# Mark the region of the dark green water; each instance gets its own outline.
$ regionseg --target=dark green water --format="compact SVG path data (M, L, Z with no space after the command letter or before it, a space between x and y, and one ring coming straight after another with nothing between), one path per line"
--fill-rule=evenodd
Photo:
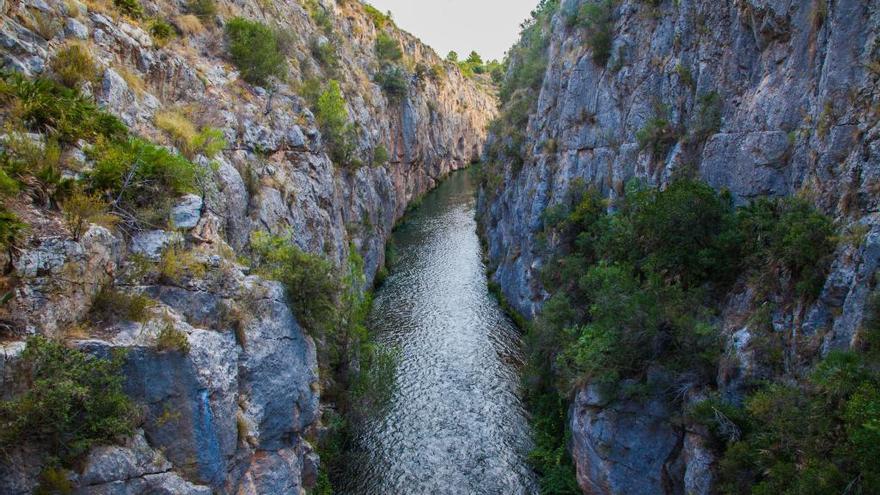
M398 349L396 389L390 405L356 435L357 463L343 491L354 494L528 494L537 492L534 476L525 459L531 445L526 415L520 397L518 368L522 362L520 334L489 293L474 218L474 179L470 170L453 174L424 200L394 235L397 256L391 275L377 293L369 324L381 343Z

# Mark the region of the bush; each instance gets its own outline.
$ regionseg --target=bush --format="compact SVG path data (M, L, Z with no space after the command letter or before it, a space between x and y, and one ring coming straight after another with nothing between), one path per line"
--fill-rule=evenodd
M199 262L192 252L186 250L183 246L173 245L164 250L160 258L158 266L160 278L166 283L171 284L177 284L181 282L185 276L190 276L196 278L203 278L206 273L206 269L203 263Z
M86 153L95 163L94 170L87 175L86 182L92 191L103 193L113 200L114 208L130 213L134 209L156 205L167 199L196 191L198 172L196 166L182 156L174 154L165 149L138 138L132 138L126 141L112 142L100 141Z
M213 19L217 14L218 10L215 0L190 0L187 4L187 12L196 16L203 20Z
M393 25L394 24L392 19L391 12L383 13L372 5L365 3L363 5L364 10L373 23L376 29L382 29L389 25Z
M259 85L265 85L270 77L285 78L287 73L286 60L280 49L275 32L267 26L255 21L251 21L237 16L226 24L226 32L230 56L233 62L240 71L243 79L252 84Z
M880 471L875 460L880 453L880 378L874 365L855 353L832 353L818 365L813 374L800 384L771 383L749 396L741 410L730 405L725 406L741 435L718 438L723 453L719 463L719 487L722 494L757 493L876 493L880 488Z
M320 94L315 105L315 115L323 136L329 145L331 158L337 163L343 165L355 164L356 131L353 124L348 122L349 117L345 101L342 95L338 82L332 80L327 88Z
M190 351L190 345L186 333L174 327L171 323L167 323L160 331L156 340L156 348L162 352L176 352L182 354L188 354Z
M11 121L19 123L30 131L42 133L54 138L63 143L73 143L80 139L92 140L99 136L111 139L123 138L127 133L127 129L123 123L115 117L98 109L93 102L89 101L76 91L49 80L40 78L29 80L16 73L0 72L0 103L11 110L8 117Z
M796 294L801 297L815 298L821 289L835 245L833 240L834 228L830 219L816 210L811 204L799 198L769 199L764 198L755 201L738 211L737 219L743 238L743 252L748 254L744 265L759 268L753 271L753 279L761 288L774 290L779 288L780 272L789 275Z
M17 216L0 206L0 248L8 249L9 247L14 246L19 239L26 226Z
M112 0L119 11L128 16L135 19L140 18L143 14L143 7L139 0Z
M94 223L111 228L116 224L119 218L109 212L109 204L99 196L94 194L90 195L78 191L74 193L62 203L62 210L65 222L74 239L79 240L81 236L88 228L90 224Z
M339 62L335 47L331 42L323 42L317 38L314 38L310 44L310 50L312 54L322 67L331 71L336 71Z
M4 194L8 195L22 190L30 194L38 201L46 206L50 206L51 200L61 198L69 192L72 181L62 178L60 164L61 150L57 142L50 140L43 142L35 141L23 134L14 133L9 135L2 139L3 151L0 151L0 169Z
M211 159L226 147L226 142L221 130L207 127L197 130L195 126L185 115L178 111L170 110L157 112L155 116L155 122L157 127L169 134L172 138L176 147L187 157L193 158L200 153Z
M655 115L649 119L641 129L637 131L636 136L640 149L650 151L653 159L658 160L664 159L678 140L679 133L676 127L666 118L667 109L662 106L658 106Z
M397 62L401 60L403 56L399 41L385 33L379 33L376 40L375 49L377 57L380 63L393 62Z
M8 450L26 445L36 446L62 464L68 465L97 445L113 443L132 433L136 409L122 390L123 378L121 372L123 360L120 354L110 359L100 359L38 336L29 338L25 349L16 365L16 383L24 387L8 400L0 402L0 449Z
M385 65L374 77L375 81L390 98L395 99L399 99L406 95L409 88L409 74L399 66L393 65Z
M578 15L578 22L585 27L587 34L587 44L593 50L592 58L597 65L604 67L610 59L613 41L614 14L614 0L601 0L596 3L587 3L582 6Z
M163 47L177 34L173 26L167 22L161 19L158 19L153 21L150 27L150 33L158 46Z
M700 142L705 142L707 139L720 130L722 122L721 107L721 100L720 96L717 92L713 91L699 96L697 104L697 114L694 121L692 134L694 139Z
M374 149L373 153L373 157L372 164L379 166L386 164L389 160L390 156L385 146L380 144Z
M149 314L148 310L154 306L154 301L143 295L130 295L105 286L96 296L90 309L89 320L96 325L116 323L122 321L145 322Z
M73 42L58 50L55 54L50 62L50 68L56 79L62 84L71 88L76 88L80 85L86 82L96 83L99 79L100 75L93 58L89 52L87 47L79 43Z
M286 294L299 321L312 335L319 336L332 334L338 321L337 306L342 289L341 281L332 263L318 256L301 251L291 240L256 231L251 237L251 246L253 250L258 271L265 277L279 281L285 286Z

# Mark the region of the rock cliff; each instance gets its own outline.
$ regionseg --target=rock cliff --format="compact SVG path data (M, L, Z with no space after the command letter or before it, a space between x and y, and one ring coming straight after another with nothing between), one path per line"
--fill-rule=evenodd
M364 258L367 281L383 266L385 239L410 202L432 188L444 175L477 160L496 104L491 88L444 63L429 47L356 1L216 1L214 15L194 16L192 2L0 0L0 52L4 69L35 77L52 77L55 55L73 44L85 47L97 66L98 76L79 85L79 90L122 121L136 136L164 145L175 145L166 128L156 124L163 111L185 115L191 127L219 129L227 146L210 159L195 152L191 159L205 171L196 194L177 199L168 220L138 231L88 226L80 236L70 232L59 211L24 195L7 205L29 227L11 250L0 255L4 300L0 308L4 399L13 390L15 361L30 334L62 339L97 356L108 355L115 349L126 349L125 390L143 410L138 431L126 444L93 449L69 481L77 493L302 493L315 483L319 462L312 445L320 425L320 385L315 343L300 326L281 285L255 276L238 255L248 253L250 234L258 230L288 236L302 249L343 264L353 248ZM286 79L260 87L245 82L229 59L222 25L237 16L262 22L279 33L289 64ZM382 148L387 156L371 165L347 166L332 163L326 138L302 94L311 82L339 81L350 123L355 124L354 155L369 164ZM30 493L38 481L40 454L24 449L0 461L0 494ZM140 324L123 317L83 325L96 300L112 285L113 291L152 300ZM375 46L381 32L400 45L406 70L404 94L392 98L373 79L379 67ZM164 250L185 244L190 259L179 277L158 276L153 267ZM74 177L91 166L87 142L63 146L64 175ZM167 352L155 346L162 333L182 334L189 353ZM141 15L123 15L129 4L140 5ZM326 64L327 50L334 52L336 63ZM32 134L28 138L40 144L44 137Z
M582 179L614 202L632 177L662 187L679 174L693 174L718 189L728 189L739 205L757 197L801 195L833 217L842 236L855 238L840 242L821 294L816 302L778 310L771 316L775 329L799 336L787 351L798 366L833 349L847 349L856 342L880 256L877 183L880 178L880 92L878 88L880 52L880 5L875 1L784 1L742 0L723 2L692 0L650 2L630 0L610 2L611 41L607 64L598 63L585 29L569 20L590 0L563 0L546 29L547 63L536 104L528 119L522 166L507 159L498 166L497 190L483 192L481 212L495 279L512 305L530 318L539 313L547 294L538 277L548 252L540 238L543 211L562 200L575 179ZM578 479L584 493L712 493L711 455L700 447L700 435L674 424L664 406L650 400L606 405L586 388L574 395L570 417ZM743 378L763 375L755 367L749 344L751 317L757 309L750 293L730 294L720 324L731 360L719 372L719 386L734 397ZM666 149L654 153L639 144L638 133L658 117L675 129ZM717 126L702 125L717 113ZM506 136L497 134L489 139L504 143Z

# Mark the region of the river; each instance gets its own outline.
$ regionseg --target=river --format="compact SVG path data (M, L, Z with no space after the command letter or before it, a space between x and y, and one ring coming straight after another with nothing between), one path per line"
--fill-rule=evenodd
M471 170L454 173L426 197L393 234L396 257L390 276L377 292L369 324L379 342L397 350L397 371L395 391L389 404L355 436L356 461L342 491L351 494L499 494L508 495L537 493L535 478L525 458L531 446L529 428L520 393L519 370L522 360L519 332L489 292L476 229L474 188L476 181Z

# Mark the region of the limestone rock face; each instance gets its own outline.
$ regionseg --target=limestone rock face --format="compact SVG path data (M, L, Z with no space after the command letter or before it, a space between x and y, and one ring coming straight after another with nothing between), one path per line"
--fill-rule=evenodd
M467 78L414 37L392 26L377 26L359 2L318 1L330 23L319 27L302 3L217 0L219 15L183 30L186 2L140 1L147 15L140 22L119 14L112 2L95 4L55 0L0 2L0 67L27 75L51 77L51 59L69 42L82 42L95 60L98 77L81 85L80 91L128 125L134 135L173 149L186 147L156 125L157 115L173 111L186 116L197 131L212 127L222 134L226 146L212 157L181 149L201 170L197 190L170 205L155 205L161 219L139 230L93 227L74 240L58 209L23 199L15 212L31 226L18 249L0 254L0 296L13 295L0 309L0 379L15 380L8 372L29 334L68 337L85 350L102 356L114 349L126 349L126 390L145 410L141 431L128 445L96 449L73 479L79 492L91 494L216 493L303 493L315 483L319 461L310 444L320 424L318 373L315 344L301 328L281 286L255 276L229 260L246 253L254 230L287 236L302 249L344 264L353 248L364 258L367 282L383 264L385 240L409 203L436 185L445 175L478 159L497 102L485 83ZM287 35L288 78L259 87L244 82L228 59L223 25L237 15L278 27ZM338 79L354 134L356 164L334 163L302 87ZM122 293L144 295L156 301L145 322L106 322L97 330L86 320L96 295L107 286ZM398 41L413 72L403 96L391 98L372 80L379 65L374 43L382 30ZM178 280L153 276L148 280L128 276L139 265L155 267L170 246L193 251L207 273ZM31 493L40 472L39 455L21 451L14 465L0 465L0 493ZM86 142L64 148L64 177L78 177L92 168ZM170 43L156 43L150 33L151 19L165 19L181 28ZM157 336L168 327L183 335L190 351L157 348ZM325 67L312 51L314 43L323 39L335 49L337 63ZM372 163L375 156L389 156L381 163Z
M747 0L728 2L701 0L662 2L655 8L636 0L615 1L612 57L605 68L594 63L584 30L566 23L566 13L575 12L589 0L564 0L549 32L548 64L534 113L529 118L523 167L500 164L500 187L481 196L480 211L495 279L512 305L529 317L537 315L547 295L538 277L548 251L539 237L544 209L562 201L573 181L582 179L613 201L633 177L662 188L677 172L692 172L716 188L729 190L739 205L757 197L803 194L836 220L842 232L855 232L858 240L841 242L824 288L816 303L771 314L774 329L795 332L802 345L785 350L794 362L808 362L833 349L848 349L856 340L880 257L876 242L880 225L877 185L880 180L880 125L877 118L880 22L878 1L848 0L821 2ZM712 457L699 437L670 424L671 411L663 411L651 400L607 406L591 402L583 389L572 404L573 445L581 488L592 494L653 493L710 493ZM736 401L745 382L769 376L756 362L750 344L752 307L750 294L731 294L719 325L728 339L725 363L718 375L721 394ZM690 137L706 113L705 95L717 94L720 125L699 139L681 139L662 157L640 148L636 134L658 112Z

